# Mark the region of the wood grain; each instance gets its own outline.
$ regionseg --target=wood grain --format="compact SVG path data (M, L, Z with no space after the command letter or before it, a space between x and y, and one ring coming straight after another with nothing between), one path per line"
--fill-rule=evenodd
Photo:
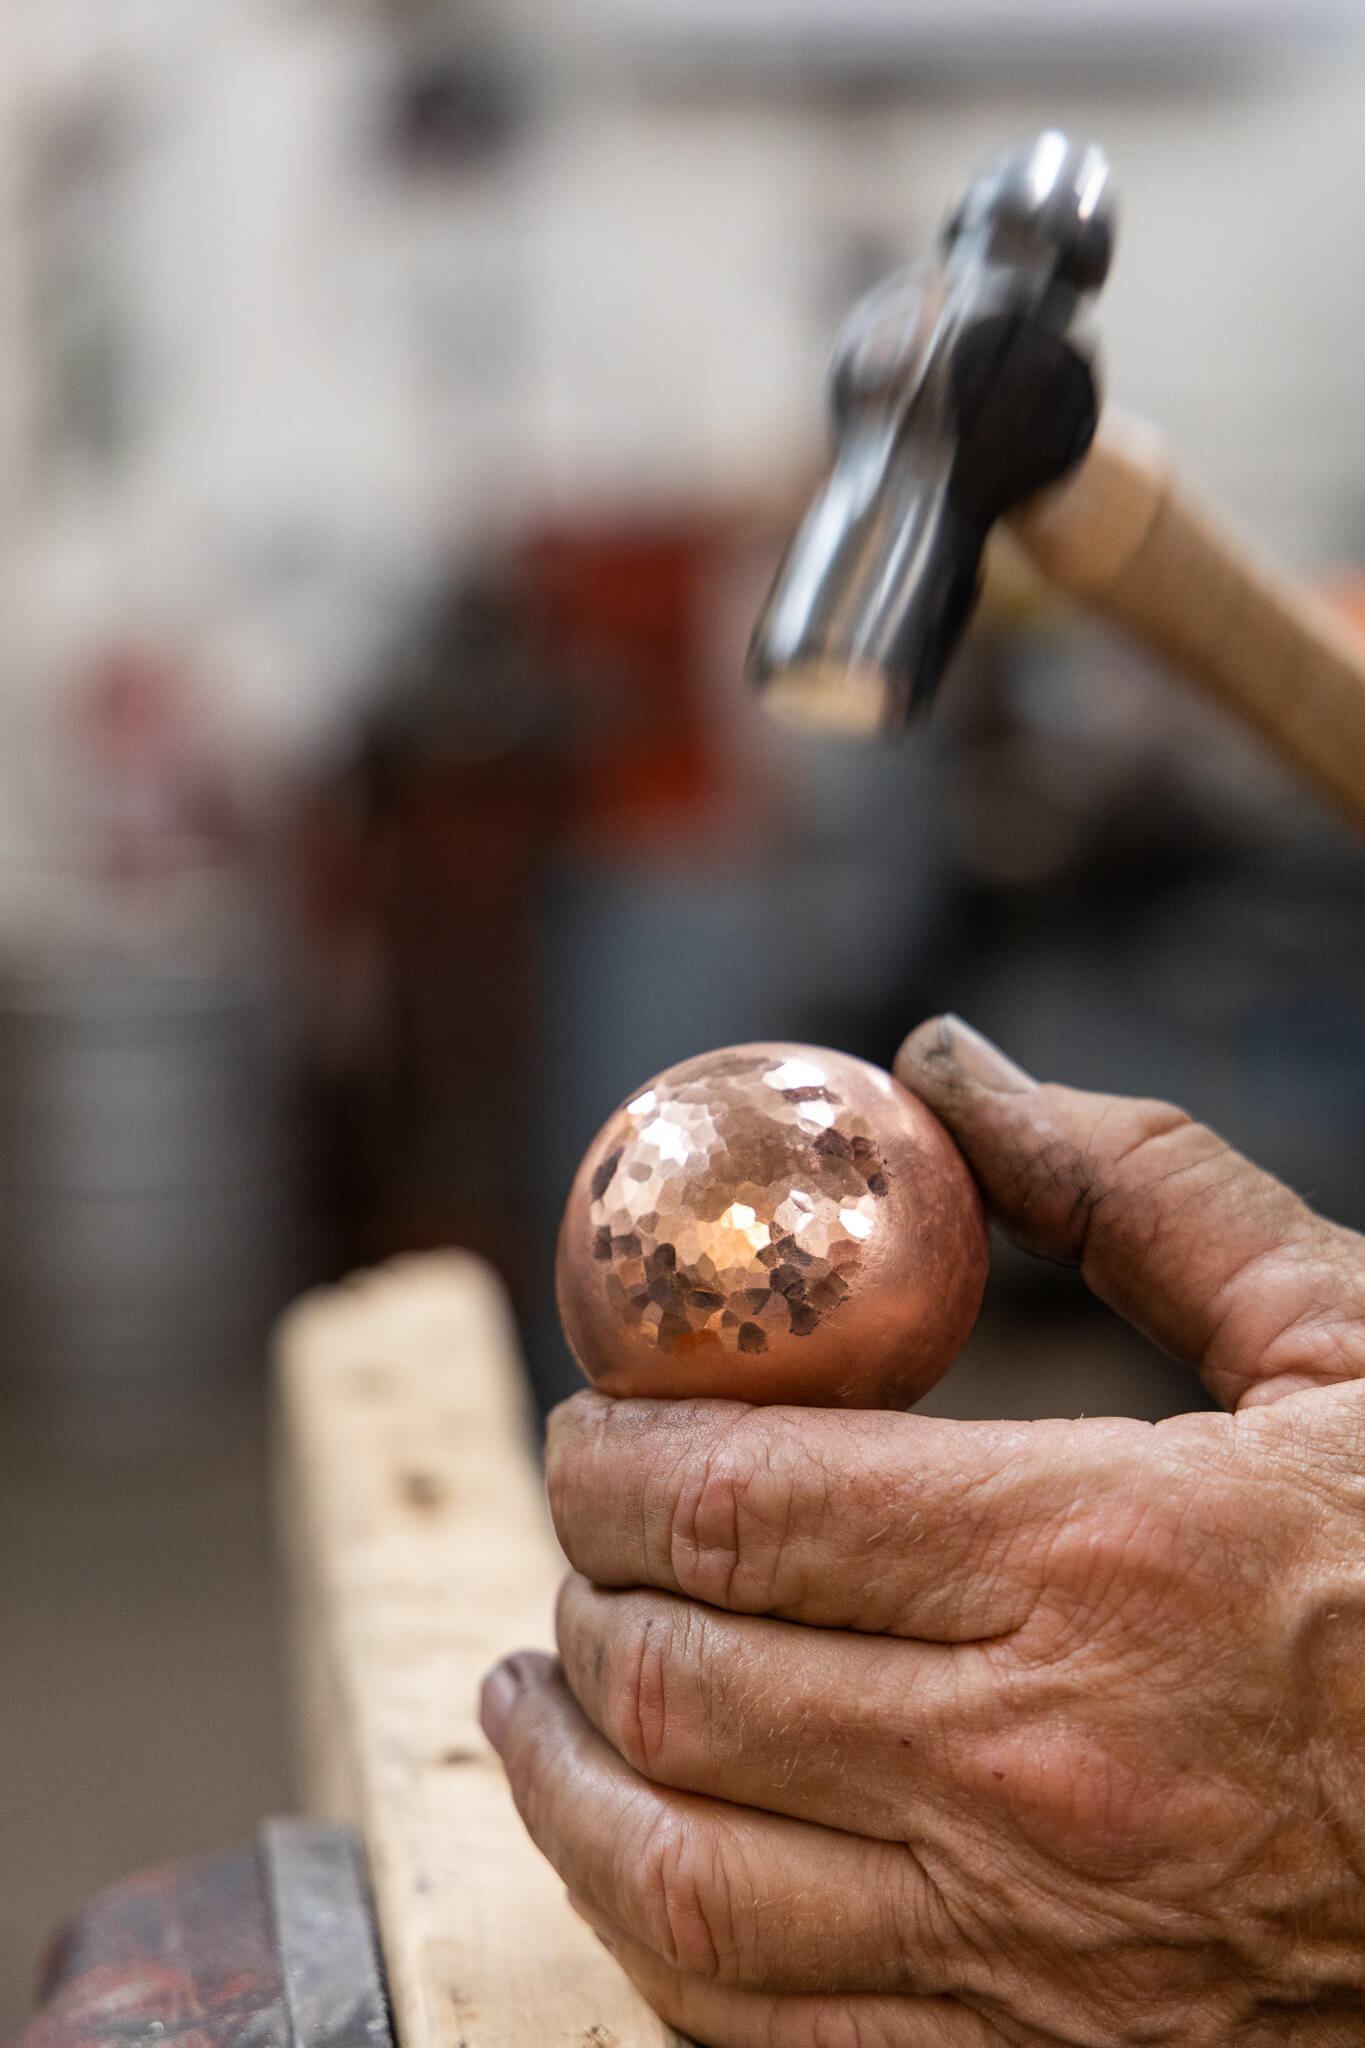
M1263 558L1179 483L1159 437L1111 409L1106 412L1092 452L1070 480L1013 516L1010 528L1048 580L1115 619L1251 725L1358 829L1365 830L1365 643L1340 615Z
M559 1880L526 1838L475 1714L480 1677L507 1650L552 1642L552 1604L563 1564L544 1509L512 1324L498 1281L478 1259L455 1254L409 1259L306 1299L284 1321L278 1348L281 1524L292 1580L304 1789L311 1812L360 1822L368 1843L401 2048L661 2048L674 2042L566 1904Z

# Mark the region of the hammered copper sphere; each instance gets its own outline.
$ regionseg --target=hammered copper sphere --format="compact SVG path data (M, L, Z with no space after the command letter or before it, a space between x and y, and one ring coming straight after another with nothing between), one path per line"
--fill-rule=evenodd
M933 1387L961 1349L977 1317L989 1260L981 1202L963 1159L939 1121L888 1073L843 1053L794 1044L755 1044L716 1051L667 1070L615 1113L588 1150L570 1193L558 1243L557 1294L566 1337L582 1370L599 1389L615 1395L672 1398L720 1395L749 1401L902 1408Z

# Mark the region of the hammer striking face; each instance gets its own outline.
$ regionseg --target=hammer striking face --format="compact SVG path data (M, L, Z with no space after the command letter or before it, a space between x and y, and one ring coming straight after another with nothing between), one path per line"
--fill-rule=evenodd
M888 281L858 304L838 341L829 377L835 465L784 559L755 631L748 668L774 714L791 723L852 733L900 732L931 699L975 603L984 544L994 521L1069 471L1088 451L1099 415L1095 347L1088 325L1089 304L1108 273L1113 239L1113 201L1106 157L1052 130L975 180L943 230L937 260Z

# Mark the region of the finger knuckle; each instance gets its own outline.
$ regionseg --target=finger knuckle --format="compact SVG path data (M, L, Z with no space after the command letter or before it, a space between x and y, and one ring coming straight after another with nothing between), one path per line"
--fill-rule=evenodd
M1078 1163L1076 1214L1083 1259L1091 1251L1112 1266L1120 1256L1132 1263L1196 1240L1202 1221L1244 1198L1251 1184L1264 1184L1264 1178L1212 1131L1180 1109L1164 1102L1141 1101L1122 1104L1116 1128L1098 1129Z
M610 1406L603 1406L588 1394L577 1394L552 1412L547 1428L545 1475L548 1504L557 1536L570 1560L598 1526L595 1475L600 1460L610 1456L610 1434L615 1418Z
M1133 1881L1170 1850L1164 1780L1158 1767L1090 1734L1071 1729L1057 1733L1035 1730L1026 1738L991 1746L982 1761L979 1795L1005 1816L1025 1842L1055 1865L1095 1882Z
M1102 1492L1087 1512L1073 1513L1050 1535L1047 1577L1054 1590L1053 1607L1060 1603L1079 1626L1092 1633L1096 1620L1105 1617L1136 1630L1155 1616L1202 1611L1208 1589L1224 1585L1229 1562L1221 1536L1217 1510L1219 1487L1210 1477L1196 1490L1171 1470L1164 1486L1141 1493L1130 1487Z
M886 2036L883 2030L870 2024L866 2009L849 2000L826 1998L815 2002L809 2016L809 2048L884 2048Z
M645 1777L667 1777L677 1755L694 1733L685 1699L695 1690L682 1676L706 1657L705 1620L684 1608L675 1613L649 1613L638 1618L608 1670L606 1710L610 1738L624 1760Z
M1200 1131L1185 1111L1162 1101L1115 1098L1107 1102L1091 1129L1078 1145L1068 1136L1040 1149L1034 1171L1041 1191L1064 1193L1070 1200L1072 1224L1083 1244L1096 1215L1111 1202L1117 1189L1162 1179L1168 1170L1171 1139Z
M699 1828L681 1808L669 1807L652 1821L646 1846L642 1902L651 1945L670 1967L683 1974L713 1980L720 1978L735 1952L734 1896L724 1855L705 1840Z
M1156 1592L1163 1574L1158 1533L1145 1515L1127 1514L1120 1516L1080 1516L1052 1538L1049 1561L1051 1581L1059 1590L1063 1602L1080 1626L1092 1628L1097 1614L1118 1608L1130 1612L1137 1595Z
M1118 1099L1117 1104L1098 1125L1092 1149L1104 1155L1112 1171L1136 1163L1143 1164L1151 1155L1152 1149L1177 1134L1210 1135L1178 1106L1156 1099Z
M735 1427L705 1452L679 1488L670 1534L671 1562L678 1583L686 1592L713 1605L737 1611L761 1612L782 1603L796 1481L788 1459L778 1450L772 1432L744 1425Z

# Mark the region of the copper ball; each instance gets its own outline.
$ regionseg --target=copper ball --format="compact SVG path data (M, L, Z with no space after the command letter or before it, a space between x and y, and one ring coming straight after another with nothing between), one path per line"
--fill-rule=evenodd
M616 1396L727 1397L753 1402L904 1408L932 1388L960 1352L978 1314L989 1262L981 1200L963 1158L936 1117L887 1073L845 1053L774 1042L729 1048L686 1061L659 1076L612 1115L589 1149L572 1186L560 1233L556 1277L560 1314L571 1351L593 1385Z

